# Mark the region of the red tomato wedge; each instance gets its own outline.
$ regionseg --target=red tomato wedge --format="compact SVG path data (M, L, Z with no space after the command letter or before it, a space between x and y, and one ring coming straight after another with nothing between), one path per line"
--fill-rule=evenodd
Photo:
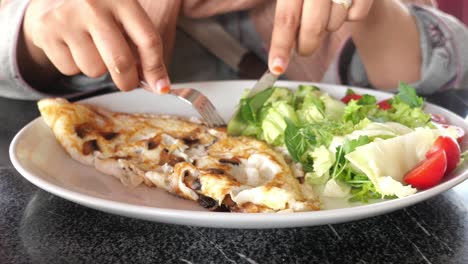
M426 154L426 158L429 158L437 152L437 151L442 150L446 153L447 163L446 174L447 174L453 171L457 166L460 161L460 157L461 153L460 148L456 141L452 137L446 136L439 136L436 140L433 145Z
M414 187L420 189L426 189L435 186L443 177L445 173L447 165L447 159L444 149L439 149L431 155L431 157L419 163L419 165L404 176L403 180Z
M380 109L385 110L391 109L392 107L390 103L389 102L390 99L386 99L388 100L384 100L376 104L378 105Z
M345 96L340 100L344 103L347 104L349 103L349 101L354 100L358 100L362 98L362 96L358 94L350 94Z

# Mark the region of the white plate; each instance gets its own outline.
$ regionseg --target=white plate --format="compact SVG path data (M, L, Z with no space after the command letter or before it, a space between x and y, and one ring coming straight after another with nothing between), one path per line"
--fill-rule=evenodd
M451 188L468 178L468 167L467 162L437 186L428 190L422 191L408 197L359 206L359 210L348 207L311 212L268 214L248 214L209 212L200 207L194 202L175 197L159 189L142 186L135 188L127 188L113 177L102 174L71 159L58 143L50 130L41 118L37 118L22 129L14 138L10 147L10 158L16 169L28 180L40 188L68 200L93 208L107 212L141 219L176 224L212 227L239 228L270 228L308 226L344 222L373 216L385 213L417 203ZM131 92L108 94L84 100L115 111L128 112L165 113L188 116L198 115L189 106L171 96L157 96L141 90ZM181 84L174 87L190 87L199 89L211 99L223 117L229 119L244 89L254 86L252 81L227 81ZM444 115L451 124L458 125L468 132L468 124L460 117L442 108L429 104L426 111ZM321 89L338 98L345 94L345 87L332 85L318 84ZM390 94L381 92L356 88L356 92L373 94L380 99L390 98ZM277 85L295 88L302 82L278 82ZM468 145L466 136L461 149L466 150Z

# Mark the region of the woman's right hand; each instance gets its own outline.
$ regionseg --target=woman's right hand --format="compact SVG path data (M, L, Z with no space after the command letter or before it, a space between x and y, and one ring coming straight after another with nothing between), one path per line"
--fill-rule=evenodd
M365 20L368 15L375 0L356 0L348 2L352 5L347 5L346 1L342 3L336 2L332 0L277 0L276 5L275 16L269 58L269 69L275 74L279 75L285 72L288 66L292 51L295 46L299 55L306 56L312 55L319 47L326 33L336 31L341 28L345 21L360 21Z
M127 91L138 87L141 79L145 80L154 92L161 94L169 92L170 83L164 62L162 42L160 35L153 26L146 12L136 0L121 0L117 1L105 0L32 0L26 11L23 28L26 45L32 45L43 51L52 64L64 75L74 75L82 73L90 77L97 77L109 72L114 82L120 90Z

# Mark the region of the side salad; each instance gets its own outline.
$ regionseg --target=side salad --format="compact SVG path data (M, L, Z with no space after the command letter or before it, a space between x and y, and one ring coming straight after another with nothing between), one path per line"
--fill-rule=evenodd
M344 97L339 100L335 99L315 86L301 85L294 91L281 87L272 87L249 98L243 97L240 101L238 114L228 124L228 134L255 137L275 146L296 164L296 177L302 178L307 184L323 188L323 196L331 197L348 198L352 201L367 202L372 199L403 197L413 194L419 189L429 188L437 184L444 176L455 169L465 154L460 154L460 144L465 132L460 128L447 124L442 116L433 116L423 111L424 100L416 94L415 89L401 82L398 94L389 99L378 102L374 96L367 94L358 94L349 88Z

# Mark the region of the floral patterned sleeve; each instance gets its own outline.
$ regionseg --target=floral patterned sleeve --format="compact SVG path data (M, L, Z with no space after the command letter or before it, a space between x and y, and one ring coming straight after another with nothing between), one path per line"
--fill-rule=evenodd
M420 33L420 42L422 54L421 76L420 80L412 84L417 89L419 94L431 94L440 91L444 91L448 89L468 89L468 44L468 30L465 25L452 16L439 11L435 8L416 5L410 5L409 9L416 18L418 29ZM344 46L337 60L331 65L324 78L323 82L344 83L350 85L365 87L372 87L368 79L362 62L357 53L353 43L350 39Z

